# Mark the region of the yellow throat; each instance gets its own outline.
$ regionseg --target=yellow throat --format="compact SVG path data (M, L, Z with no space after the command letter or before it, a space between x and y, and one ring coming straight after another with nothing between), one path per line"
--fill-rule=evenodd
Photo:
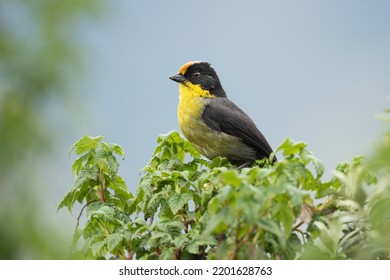
M187 83L179 85L179 90L180 94L179 99L180 99L178 107L178 117L180 129L187 138L191 138L191 131L201 120L206 101L205 99L212 98L216 98L209 91L201 88L200 85L195 85L191 83L187 82Z

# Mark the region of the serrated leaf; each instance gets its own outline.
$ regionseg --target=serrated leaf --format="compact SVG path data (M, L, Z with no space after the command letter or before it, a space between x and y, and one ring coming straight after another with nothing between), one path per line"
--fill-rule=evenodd
M115 179L115 183L113 185L113 189L115 190L119 188L120 189L126 190L127 191L128 189L125 181L121 176L117 176Z
M366 175L364 179L364 181L367 185L371 185L376 184L378 183L378 179L376 175L372 172L371 171L367 171Z
M75 160L73 164L72 165L72 172L76 177L80 171L81 169L82 171L83 163L87 158L89 155L90 154L86 154L82 156Z
M73 186L71 191L72 199L69 206L72 207L76 200L77 201L81 203L85 198L86 200L87 196L87 195L95 185L96 184L95 180L96 180L98 174L98 170L97 167L93 166L92 167L88 166L81 170L78 175Z
M114 233L109 235L108 234L107 241L108 251L112 251L121 243L123 239L123 235L120 233Z
M77 201L80 203L82 203L84 199L87 200L88 196L88 195L92 189L91 185L87 182L86 182L79 188L73 192L72 204L74 204L76 200Z
M97 161L103 161L110 153L108 152L104 149L100 147L98 148L97 148L94 154L95 158L94 160Z
M57 213L61 208L66 207L67 207L70 213L72 213L72 206L74 205L71 205L72 200L72 196L73 196L72 192L68 192L64 198L62 199L57 208Z
M133 194L125 189L118 187L115 186L115 184L111 185L110 185L113 190L114 188L115 196L115 197L119 198L123 202L125 202L130 199L134 198Z
M171 209L168 204L167 199L166 201L165 199L161 201L161 205L159 215L157 215L161 218L168 218L172 219L174 216Z
M118 171L119 165L119 164L116 158L112 155L109 155L106 157L107 167L109 171L111 176L115 177Z
M98 148L97 147L102 140L103 138L103 136L92 137L88 136L84 136L71 147L69 154L69 157L73 150L75 150L76 155L82 154L92 149Z
M152 182L153 181L150 175L151 174L148 174L142 178L139 184L137 191L137 193L141 191L141 190L145 193L149 193L151 188Z
M143 208L145 204L145 199L146 193L144 189L140 188L138 188L137 193L135 199L132 204L133 205L129 205L130 208L133 208L138 211L143 210Z
M86 181L82 183L78 183L76 189L74 186L73 188L64 198L60 203L57 209L57 211L62 208L66 206L67 207L69 212L72 213L72 208L75 202L77 201L81 203L87 196L87 195L91 189L90 184L89 186L88 181Z
M184 205L188 203L193 197L191 193L184 193L182 194L178 193L174 193L168 200L168 204L173 214L176 214L179 210L183 208Z
M172 239L170 235L168 233L162 232L158 232L154 234L153 234L151 238L148 240L148 244L153 247L157 247L160 243L160 245L168 243L170 243Z
M187 244L188 240L189 240L187 235L179 235L175 237L174 240L175 247L180 248L184 247Z
M286 239L290 236L292 228L292 226L296 218L294 215L292 210L290 206L288 205L280 205L278 213L278 218L280 221L282 225L284 234L284 238L286 238Z
M229 162L227 158L221 157L215 157L209 164L209 166L211 169L219 167L230 167L232 166L230 162Z
M341 162L337 164L335 170L337 171L345 174L347 172L349 165L347 162Z
M191 241L193 242L189 242L186 246L185 249L191 254L198 254L200 253L199 249L199 245L195 242L197 241Z
M103 218L108 221L112 221L116 220L115 217L115 211L113 207L105 205L103 205L103 206L94 211L92 211L87 215L88 217L88 219L97 218Z
M161 198L161 193L157 193L153 195L152 196L146 203L146 208L144 211L146 216L149 217L153 216L157 211L162 199Z
M110 149L122 158L123 161L124 158L124 152L121 146L117 144L112 143L110 144L109 145Z
M306 144L302 142L295 142L292 140L287 138L277 149L276 152L281 151L283 151L283 155L286 157L300 153L305 147L306 149Z
M186 141L184 144L184 150L188 153L195 159L200 159L201 157L201 155L198 150L197 151L195 147L194 149L194 147L191 143Z
M297 180L297 179L306 177L306 174L307 176L309 172L304 165L300 162L290 162L284 169L284 171L289 179Z
M82 184L86 183L87 181L91 180L95 181L97 179L98 175L98 168L95 166L87 166L81 170L76 178L73 188L73 190L80 188Z
M163 248L163 251L162 249L160 256L159 254L159 259L162 260L170 260L174 259L174 248L170 247L166 247L168 248Z
M184 227L183 223L182 223L178 221L172 221L166 224L167 232L173 237L179 236L179 235L183 233Z
M100 208L104 206L104 204L100 201L95 201L97 202L90 203L87 207L86 212L88 216L91 212L93 212L99 210Z
M104 256L106 252L105 248L103 248L107 245L107 241L108 240L104 239L100 241L95 241L93 242L91 247L92 253L95 257L98 256Z
M314 157L311 157L313 164L315 168L317 174L317 178L320 178L323 174L325 169L324 165L322 161Z

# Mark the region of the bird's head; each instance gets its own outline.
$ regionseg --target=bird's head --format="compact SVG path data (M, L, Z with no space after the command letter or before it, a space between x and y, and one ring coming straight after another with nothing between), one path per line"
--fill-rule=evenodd
M178 73L168 78L174 81L179 83L184 86L190 87L195 89L199 88L204 91L206 91L214 97L226 97L226 94L223 89L220 81L217 74L211 65L207 62L196 61L192 61L186 63L180 68Z

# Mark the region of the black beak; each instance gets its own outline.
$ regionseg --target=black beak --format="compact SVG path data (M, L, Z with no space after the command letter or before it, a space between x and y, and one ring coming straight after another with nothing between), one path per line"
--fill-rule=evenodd
M168 77L172 80L179 83L183 83L187 80L186 79L182 74L175 74L175 75Z

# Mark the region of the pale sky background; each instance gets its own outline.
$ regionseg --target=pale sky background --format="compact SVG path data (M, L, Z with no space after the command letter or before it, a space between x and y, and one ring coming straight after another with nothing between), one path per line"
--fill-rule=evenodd
M118 0L110 2L106 18L99 23L87 24L80 30L75 30L88 46L89 63L85 75L75 87L79 93L78 106L86 110L83 115L65 112L53 105L53 115L61 113L62 121L53 116L60 138L57 151L57 162L48 162L54 171L48 175L53 184L53 202L54 208L73 183L71 168L74 157L68 159L68 151L72 144L84 135L103 135L106 141L120 144L124 149L126 157L121 163L119 172L126 181L130 190L135 193L140 177L139 172L148 162L156 145L157 136L172 130L179 130L176 113L178 101L178 85L167 78L175 74L181 65L190 60L208 61L214 66L230 99L249 114L275 150L287 138L306 142L314 155L325 162L327 177L338 162L350 160L356 154L369 154L385 126L374 116L389 106L387 98L390 94L390 1L254 1L205 1L134 1ZM70 215L63 209L58 216L64 218Z

